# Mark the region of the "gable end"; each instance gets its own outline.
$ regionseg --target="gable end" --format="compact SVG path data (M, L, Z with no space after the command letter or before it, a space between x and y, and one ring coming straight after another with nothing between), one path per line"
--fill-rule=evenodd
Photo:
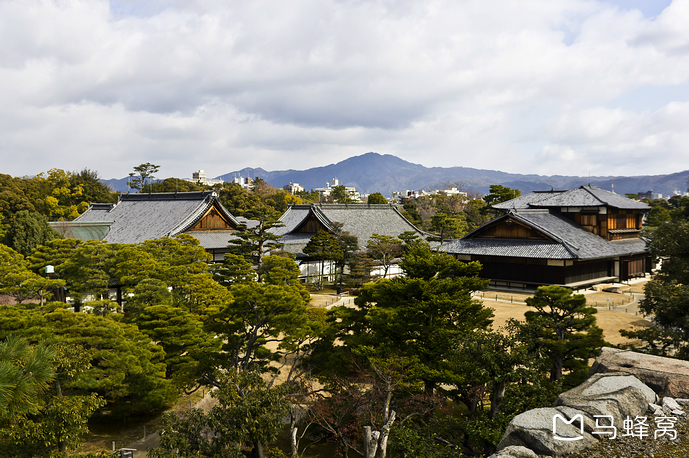
M188 231L202 231L225 230L235 230L236 226L232 221L225 217L224 213L220 210L218 202L214 201L212 205L205 213Z
M553 241L552 239L540 231L526 224L511 217L506 217L485 226L467 237L468 238L489 238L512 239L544 240Z

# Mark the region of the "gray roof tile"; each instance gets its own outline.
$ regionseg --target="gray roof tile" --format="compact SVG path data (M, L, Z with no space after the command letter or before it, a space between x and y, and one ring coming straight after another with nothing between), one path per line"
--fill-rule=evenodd
M530 193L492 206L492 208L503 210L524 209L530 208L531 205L550 198L565 192L567 191L554 191L535 191Z
M615 193L592 186L582 186L579 188L567 191L537 191L493 206L493 208L504 210L532 208L580 207L591 207L606 206L621 209L628 209L649 210L650 208L647 204L630 199Z

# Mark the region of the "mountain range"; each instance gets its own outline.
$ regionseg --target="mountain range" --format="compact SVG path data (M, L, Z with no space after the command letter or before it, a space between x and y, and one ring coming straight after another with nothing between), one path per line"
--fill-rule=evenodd
M246 168L221 175L216 178L230 181L236 177L259 177L277 188L281 188L290 183L298 183L308 190L324 186L336 177L341 185L354 187L360 192L366 194L378 192L389 198L393 191L443 189L455 186L461 190L488 194L490 185L497 184L518 189L523 193L539 190L564 190L590 184L608 190L613 190L619 194L643 192L651 190L664 196L672 195L675 190L687 192L689 171L685 171L664 175L585 177L553 175L515 174L498 171L459 167L429 167L408 162L395 156L370 152L362 155L351 157L335 164L302 170L267 171L261 168ZM103 180L116 190L127 191L126 184L127 179L115 180Z

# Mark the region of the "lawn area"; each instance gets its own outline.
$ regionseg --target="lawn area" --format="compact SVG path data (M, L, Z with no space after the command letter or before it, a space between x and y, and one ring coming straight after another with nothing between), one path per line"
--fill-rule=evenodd
M651 322L634 315L625 313L621 311L605 310L599 310L596 315L597 325L603 329L604 337L606 341L613 345L630 342L619 334L619 329L629 329L639 326L646 327L651 326ZM494 317L493 328L494 330L505 325L509 318L514 318L518 320L524 320L524 312L535 309L522 304L510 304L499 302L484 301L484 304L494 310Z
M589 292L585 295L588 305L595 307L604 307L608 305L613 306L622 306L629 303L633 300L629 293L628 289L626 293L618 292L607 292L603 291ZM476 297L482 299L488 304L496 301L509 301L513 303L524 303L526 298L532 297L533 293L527 293L507 291L481 291L476 293ZM643 292L643 287L638 288Z

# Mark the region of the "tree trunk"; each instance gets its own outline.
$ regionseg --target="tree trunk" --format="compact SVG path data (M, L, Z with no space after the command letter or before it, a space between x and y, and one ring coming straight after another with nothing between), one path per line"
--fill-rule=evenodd
M490 417L493 418L500 412L500 403L504 397L506 386L506 382L496 382L493 388L491 395L491 408Z
M375 458L378 445L378 440L381 432L376 431L372 431L371 426L364 426L364 458Z
M254 447L252 453L252 458L265 458L265 455L262 443L254 443Z
M380 437L378 451L378 458L386 458L388 437L389 437L390 429L396 417L396 412L392 409L389 419L383 427Z
M553 364L553 368L552 366L550 380L553 382L559 381L562 376L563 362L564 358L560 356L556 356L552 358Z
M291 456L298 457L298 441L297 437L298 429L296 425L297 423L297 418L293 411L294 407L292 406L290 413L290 438L291 452Z

